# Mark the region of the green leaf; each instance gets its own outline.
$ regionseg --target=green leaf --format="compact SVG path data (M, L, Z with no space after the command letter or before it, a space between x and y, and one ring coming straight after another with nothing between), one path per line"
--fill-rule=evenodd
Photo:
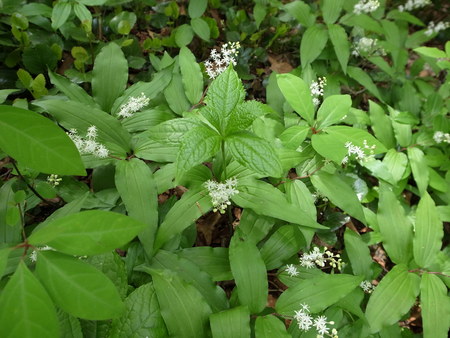
M385 114L385 112L381 106L370 100L369 101L369 107L370 119L372 124L372 128L374 132L376 137L383 143L385 147L389 149L395 147L396 145L394 134L389 116Z
M182 78L179 73L174 73L171 81L168 86L164 90L164 95L172 111L181 116L190 109L191 106L185 94L185 88L183 87Z
M51 19L52 23L51 25L54 31L55 30L56 30L62 26L67 20L68 19L72 9L72 3L68 2L66 2L58 1L53 8Z
M177 157L177 176L182 176L182 174L195 166L211 158L219 151L221 138L219 134L208 127L196 127L187 132L181 143Z
M191 0L193 1L189 1L188 9L188 13L191 18L198 18L202 16L205 11L207 7L208 1L206 0Z
M280 338L288 338L293 337L287 333L285 325L283 321L272 315L266 316L257 316L255 324L255 338L271 338L275 337Z
M96 105L95 101L94 101L90 95L89 95L79 86L62 76L49 70L48 73L51 83L54 85L71 100L94 106Z
M345 1L346 0L324 0L322 3L322 13L324 21L328 24L332 24L337 20L339 16ZM331 36L329 38L333 39Z
M244 234L238 231L234 233L230 243L229 252L230 264L237 288L237 292L240 304L248 306L250 313L257 313L263 310L266 304L268 295L268 285L266 269L264 262L258 249L255 243L245 238Z
M390 149L386 154L383 160L383 162L387 168L391 175L395 183L399 182L402 179L408 164L408 159L406 155L402 152L398 152L394 149Z
M92 74L92 87L93 97L104 111L110 112L116 99L124 93L128 79L128 63L120 47L116 43L112 42L105 46L96 57Z
M122 316L112 321L111 330L108 337L115 338L121 338L130 337L134 338L141 337L167 337L168 335L166 327L161 314L159 305L154 287L152 283L148 283L141 286L131 293L125 300L125 311Z
M429 273L423 273L420 286L421 292L421 312L423 324L424 337L443 338L447 337L449 325L450 325L450 300L447 294L447 287L436 275Z
M362 277L344 274L336 274L332 275L326 274L322 274L311 278L299 281L294 286L289 288L281 294L277 301L275 309L278 314L293 316L295 310L299 310L301 303L308 304L312 313L320 312L332 305L348 294L358 286L362 280Z
M174 205L167 214L163 222L158 229L155 241L155 251L160 248L170 239L175 235L179 234L193 223L200 217L208 212L212 209L212 205L210 196L205 188L198 189L193 189L183 194L182 198L178 201Z
M414 258L416 263L421 267L429 267L434 263L442 245L442 239L444 235L442 222L440 219L439 213L433 200L428 193L425 193L420 200L417 208L415 225L414 230L414 239L413 243L414 247Z
M10 106L0 106L0 148L9 155L24 165L43 173L63 175L79 175L84 176L86 173L77 149L68 136L58 127L48 119L34 112L23 109Z
M141 160L134 158L128 161L119 161L116 166L115 177L115 185L125 205L129 216L147 225L139 234L139 238L144 247L146 252L150 254L152 251L154 238L158 224L158 196L155 182L152 172L148 166Z
M337 24L328 24L328 32L335 52L342 69L345 75L347 72L347 66L350 55L350 45L347 34L342 26ZM328 2L334 2L333 0L329 0Z
M112 212L99 210L93 210L89 211L85 211L63 217L55 220L49 223L44 227L33 233L28 239L30 244L35 245L48 245L64 253L75 255L95 255L113 250L131 241L138 233L144 229L144 224L124 215Z
M179 59L180 69L182 77L182 80L185 91L186 96L192 105L199 103L201 99L203 91L203 76L199 65L196 61L194 54L186 47L182 47L180 50ZM191 1L189 5L192 3Z
M21 243L23 239L22 236L22 227L20 221L20 213L19 216L19 221L11 226L8 221L8 215L11 208L18 210L14 200L15 194L12 188L13 185L17 184L17 181L14 179L8 179L0 188L0 201L2 201L0 204L0 243L15 244Z
M208 318L212 311L198 290L190 284L184 281L175 273L169 270L159 271L153 269L152 276L155 290L160 306L162 316L165 322L170 336L189 337L206 337L206 331L208 324Z
M239 226L240 230L244 233L247 239L257 243L264 239L269 232L275 224L274 220L268 217L261 216L257 214L250 209L245 209L242 214L240 219Z
M242 131L249 128L253 123L258 116L262 116L268 113L273 112L270 107L260 102L252 100L248 100L238 104L234 110L231 113L226 126L226 134L230 134L237 131Z
M429 180L429 173L427 164L425 160L423 151L416 147L408 147L407 152L413 176L422 197L427 193L427 189Z
M176 118L164 122L156 126L152 127L148 130L149 138L157 142L168 144L176 145L180 145L185 134L193 128L201 126L201 124L198 120L187 118Z
M205 41L209 42L210 38L210 30L209 26L207 22L201 18L193 18L191 21L191 26L196 35L197 35L202 39Z
M250 327L250 314L247 306L240 306L228 310L212 314L210 317L210 322L212 333L214 338L227 338L231 337L236 338L246 338L250 337L251 332Z
M16 89L0 89L0 104L4 103L9 95L13 93L19 91Z
M339 175L328 173L324 171L319 171L311 176L311 181L316 189L317 189L331 200L336 205L353 217L354 217L364 223L366 222L363 210L360 202L355 192Z
M349 76L355 80L365 88L373 95L381 101L383 101L383 99L377 87L373 82L371 78L365 71L358 67L354 67L350 66L347 68L348 74Z
M446 58L447 56L445 52L437 48L433 47L419 47L413 49L415 52L428 57L437 58Z
M352 270L354 275L362 275L366 280L370 280L373 274L372 267L372 262L373 262L368 245L357 232L354 231L349 228L346 228L344 237L345 247L348 256L351 264Z
M88 23L92 24L92 15L91 13L86 6L80 3L74 3L73 7L75 15L77 16L79 20L83 23L90 22Z
M60 309L57 309L57 314L59 322L59 325L61 333L60 338L83 338L82 330L79 319L67 313Z
M413 305L419 292L420 278L416 275L408 272L407 267L402 264L395 266L381 281L372 294L367 305L366 312L366 317L371 329L371 333L376 333L382 329L397 322L404 314L408 312Z
M203 246L201 247L186 248L178 252L181 258L185 258L196 264L201 270L207 272L211 277L213 281L221 281L233 279L229 263L228 248ZM242 224L242 220L241 218L240 227Z
M305 81L298 77L291 74L278 74L277 77L278 86L286 99L291 106L301 117L307 121L310 126L314 125L313 124L314 116L314 107L311 96L310 90L308 86Z
M283 131L279 136L280 139L285 147L295 150L302 144L308 134L308 133L310 129L308 126L300 126L296 125L288 128Z
M234 159L242 165L251 169L265 176L278 177L282 176L282 169L280 161L274 149L269 142L248 132L241 132L239 133L235 133L227 137L225 143Z
M52 301L44 288L30 271L22 260L17 269L2 291L0 297L0 306L2 310L0 313L0 324L2 328L2 337L8 338L23 337L35 338L58 337L59 333L58 321Z
M192 40L194 36L193 30L192 30L191 26L187 24L184 24L176 28L175 33L175 42L177 46L181 48L182 47L188 45Z
M352 103L351 99L349 95L333 95L325 98L319 109L317 113L317 129L322 129L342 120L348 113Z
M295 2L291 2L284 5L284 10L296 19L298 22L306 27L309 27L314 24L315 20L315 16L314 15L309 12L311 12L311 8L309 5L302 1L293 1Z
M98 133L98 140L108 142L108 149L121 152L123 156L130 151L131 145L131 135L124 129L116 118L103 111L88 105L78 102L72 101L52 100L38 101L34 104L43 108L52 115L60 123L67 129L76 128L81 135L84 136L88 128L93 125L97 127Z
M318 57L324 48L328 40L328 33L324 26L320 24L315 25L310 27L304 32L301 43L300 48L300 57L303 70Z
M14 249L10 248L6 247L7 248L0 249L0 281L3 276L6 268L7 267L8 259L10 252Z
M51 251L39 251L36 266L36 274L43 284L56 304L65 311L77 317L93 320L103 320L117 317L123 312L124 308L117 290L114 285L107 277L92 266L78 259L66 255Z

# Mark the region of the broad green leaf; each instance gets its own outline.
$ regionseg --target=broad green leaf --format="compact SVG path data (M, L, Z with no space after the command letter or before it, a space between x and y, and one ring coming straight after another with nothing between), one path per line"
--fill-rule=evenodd
M181 142L185 134L193 128L201 126L200 122L194 119L186 118L176 118L164 122L156 126L152 127L148 130L148 134L151 139L157 142L163 143L167 144L180 145Z
M115 185L127 210L129 216L147 225L139 234L139 238L147 253L151 254L153 247L153 243L158 223L158 196L155 181L151 169L141 160L134 158L128 161L119 161L116 166L115 177Z
M68 19L72 9L72 3L68 2L66 2L58 1L53 8L51 19L52 23L51 25L54 31L55 30L56 30L62 26L67 20Z
M176 273L169 270L158 271L153 269L152 276L155 290L160 307L161 314L166 324L170 336L185 337L196 337L201 338L207 336L206 331L208 324L209 315L213 312L200 293L195 287L181 279Z
M191 106L185 94L185 89L182 82L182 77L179 73L175 73L172 75L172 79L168 86L164 90L164 95L169 106L176 114L181 116L190 109Z
M424 337L443 338L447 337L450 324L450 299L447 294L447 287L439 278L439 277L433 274L425 272L422 276L420 287L421 293L420 297L421 299L421 312L423 324Z
M255 338L271 338L275 337L280 338L288 338L293 337L287 333L286 328L284 322L275 316L271 315L266 316L257 316L255 324Z
M303 70L311 63L320 55L326 44L328 40L328 33L324 26L320 24L316 24L308 28L304 33L301 41L300 48L300 57Z
M211 330L214 338L227 338L231 337L236 338L246 338L250 337L251 332L250 327L250 314L247 306L240 306L231 309L216 313L215 313L210 316L210 320Z
M203 76L199 65L196 61L194 54L186 47L182 47L180 50L179 59L180 69L182 77L182 80L185 91L186 96L192 105L199 103L202 96L203 90Z
M434 263L442 245L442 239L444 235L442 222L435 204L433 200L428 193L425 193L420 200L417 208L415 225L414 230L414 239L413 243L414 247L414 258L416 263L421 267L429 267Z
M296 112L312 126L314 118L314 107L311 96L310 89L304 80L294 75L290 74L278 74L277 77L277 82L280 89L287 101Z
M3 276L6 268L7 267L8 259L10 252L14 249L10 248L6 247L7 248L0 249L0 281Z
M414 48L414 50L415 52L428 57L437 58L446 58L447 56L445 52L437 48L433 47L417 47L419 48Z
M75 15L76 15L83 25L87 23L92 24L92 15L85 5L78 3L74 3L73 7Z
M0 89L0 104L3 104L6 100L9 95L13 93L19 91L16 89Z
M194 33L190 25L186 24L177 27L175 31L175 42L177 46L181 48L182 47L187 45L190 44L194 36Z
M317 129L322 129L342 120L348 113L352 103L349 95L333 95L325 98L319 109L317 113Z
M44 227L33 233L28 239L30 244L35 245L48 245L64 253L75 255L95 255L113 250L129 242L140 232L145 228L145 224L137 221L130 217L113 212L98 210L92 210L90 211L85 211L70 215L57 219L49 223Z
M345 75L347 72L347 66L350 55L350 44L348 40L347 34L342 26L337 24L328 24L328 31L334 50L342 69ZM333 0L329 0L328 2L334 2Z
M332 305L348 294L360 284L362 277L344 274L323 274L311 278L298 281L295 286L289 288L281 294L277 301L275 309L278 314L293 316L295 310L299 310L301 303L308 304L312 313L320 312Z
M388 105L388 109L391 119L391 123L393 128L394 134L398 144L403 147L410 147L412 144L412 125L398 122L396 120L401 116L402 112L396 110L389 106Z
M307 244L298 226L296 225L284 225L277 229L268 239L261 248L261 256L265 263L267 271L278 268L303 248L307 246Z
M193 18L191 21L191 26L196 35L197 35L202 39L205 41L209 42L210 38L210 28L207 22L201 18Z
M190 190L183 194L182 198L178 201L174 205L167 214L163 222L158 229L155 241L155 251L160 248L170 239L174 236L181 233L185 229L195 222L198 218L207 213L212 209L212 205L210 196L205 188L201 188Z
M386 148L390 149L395 147L396 143L395 139L394 134L389 116L385 114L385 112L382 107L373 101L369 100L369 107L370 119L372 124L372 128L378 140L380 140Z
M339 175L328 173L324 171L319 171L311 176L311 181L318 190L330 199L333 203L353 217L354 217L364 223L366 222L363 210L360 202L355 192Z
M230 134L237 131L242 131L250 127L255 120L258 116L262 116L272 111L269 106L257 101L253 100L249 100L238 104L235 109L231 112L226 128L226 133Z
M207 7L208 1L206 0L191 0L193 1L189 1L188 9L188 13L191 18L198 18L202 16L205 11Z
M268 295L268 285L266 269L264 262L258 249L255 243L245 238L245 236L242 232L236 231L233 236L230 243L229 252L230 264L237 288L237 292L240 304L248 306L250 313L257 313L263 310L266 304Z
M420 277L414 274L408 272L407 267L403 264L399 264L394 267L381 281L372 294L367 305L366 312L366 317L371 329L372 334L378 332L382 329L397 322L404 314L408 312L413 305L419 292L420 282Z
M36 102L36 105L43 108L53 116L61 125L67 129L75 128L81 136L86 135L87 129L91 126L96 126L98 133L98 142L108 142L108 149L122 153L123 156L130 151L131 145L131 135L125 130L117 119L101 110L84 104L79 102L72 101L52 100L46 100L44 101Z
M365 71L358 67L349 66L347 69L349 76L355 80L365 88L373 95L380 100L383 101L383 99L377 87L371 78Z
M298 22L306 27L309 27L313 25L315 21L315 17L314 15L309 12L311 12L311 8L309 5L302 1L293 1L295 2L290 2L284 5L284 10L296 19Z
M51 82L54 85L71 100L95 106L95 103L91 96L89 95L79 86L62 76L49 70L48 74Z
M301 225L312 228L324 229L326 228L319 224L310 215L287 201L286 196L279 190L268 183L258 180L249 179L239 183L238 187L239 193L233 196L232 199L236 204L244 208L250 208L258 214L281 219L287 222Z
M200 247L186 248L178 252L181 258L185 258L196 264L201 270L207 272L211 277L213 281L221 281L234 279L233 278L230 267L228 251L228 248L220 247L215 247L204 246ZM241 223L242 225L242 218Z
M425 160L423 151L416 147L408 147L407 152L413 176L422 197L426 194L429 180L429 174L428 167Z
M402 179L408 164L408 158L404 153L396 151L395 149L390 149L386 154L383 160L383 162L391 174L392 177L395 183L399 182Z
M380 185L378 211L377 217L380 230L383 240L383 245L392 261L398 264L402 263L406 264L411 260L413 252L412 247L412 226L410 220L406 217L405 212L399 201L393 192L386 184Z
M349 228L346 228L344 237L345 247L351 264L352 270L354 275L362 275L365 279L370 280L373 274L372 267L372 262L373 262L368 245L361 237L358 233L354 231Z
M34 112L16 107L2 105L0 108L0 148L23 165L44 173L50 174L67 175L78 175L82 176L86 175L84 167L77 149L74 144L64 132L50 120Z
M227 137L225 144L234 159L242 165L249 168L262 175L274 177L280 177L282 174L282 169L280 161L274 149L269 142L248 132L242 132L238 133L235 133Z
M107 112L111 112L111 109L116 99L124 93L128 79L128 63L120 47L116 43L112 42L102 48L102 49L97 56L94 64L92 82L92 87L93 97L103 110Z
M344 4L345 0L324 0L322 3L322 13L325 23L329 24L333 24L339 17L341 11ZM330 38L332 39L331 35Z
M308 126L301 126L295 125L285 129L279 137L285 147L295 150L302 144L308 134L308 133L310 129Z
M103 320L113 318L120 316L124 309L124 307L117 290L113 283L103 274L95 268L79 259L55 252L51 251L39 251L36 266L36 273L41 282L45 287L53 300L57 305L65 311L77 317L94 320Z
M201 126L193 128L185 134L180 146L176 161L178 177L182 176L182 174L197 165L211 158L220 150L221 138L219 134L208 127Z
M83 334L79 319L71 315L60 309L57 309L57 314L59 323L60 331L61 331L60 338L83 338Z
M8 179L0 188L0 243L3 244L5 243L9 245L21 243L22 239L22 227L20 223L20 217L16 224L10 225L7 219L10 208L16 208L14 198L15 194L12 188L13 185L17 184L16 179Z
M259 215L250 209L245 209L242 214L240 219L239 226L240 230L244 233L247 239L256 243L257 243L266 237L266 236L272 228L276 222L273 219Z
M55 308L48 294L42 285L30 271L27 267L25 263L21 260L16 271L3 289L0 295L0 321L2 337L9 338L23 337L24 338L38 338L59 337L59 332L58 321Z
M160 338L167 337L168 335L166 327L160 312L160 308L152 282L141 286L132 292L125 300L125 311L122 316L112 321L111 330L109 334L109 338L127 338L156 337Z

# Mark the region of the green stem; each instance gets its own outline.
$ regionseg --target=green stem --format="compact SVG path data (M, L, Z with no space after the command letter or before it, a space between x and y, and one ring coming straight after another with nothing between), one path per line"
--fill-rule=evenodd
M227 179L227 172L226 168L227 166L225 152L225 143L223 139L221 142L221 150L223 165L223 173L224 179Z

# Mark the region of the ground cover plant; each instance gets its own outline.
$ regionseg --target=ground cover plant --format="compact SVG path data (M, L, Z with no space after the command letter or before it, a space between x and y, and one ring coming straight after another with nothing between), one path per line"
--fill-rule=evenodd
M21 1L1 0L0 11L0 328L3 337L447 337L450 322L450 253L448 248L450 213L450 77L449 6L446 2L425 0L217 1L95 0Z

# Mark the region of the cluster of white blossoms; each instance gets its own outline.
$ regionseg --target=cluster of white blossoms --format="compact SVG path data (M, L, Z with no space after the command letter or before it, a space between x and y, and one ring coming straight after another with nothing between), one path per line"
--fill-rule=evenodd
M313 81L310 86L311 95L313 96L313 103L316 107L317 106L321 103L320 102L319 98L323 96L324 92L324 86L325 88L327 82L326 77L320 77L319 76L318 81Z
M223 214L228 206L231 205L230 198L240 192L236 189L237 185L237 178L231 178L222 183L211 180L205 181L204 185L207 189L211 198L213 206L213 210L214 212L218 211Z
M380 56L386 55L386 51L382 47L378 45L378 41L379 40L366 37L363 37L359 39L354 41L353 46L352 55L357 56L365 55L366 56L371 56L375 55Z
M296 266L293 264L288 264L285 269L285 270L291 278L292 277L297 276L299 275L299 271L298 271Z
M308 253L304 253L299 259L301 267L312 268L316 266L320 268L324 268L327 262L332 268L336 268L341 271L343 264L342 260L339 254L334 254L330 251L324 248L322 252L317 246L313 250Z
M433 136L434 141L437 143L449 143L450 145L450 135L449 133L445 133L441 131L436 131Z
M363 143L364 149L358 146L352 144L352 142L347 142L346 141L345 146L347 149L347 154L343 159L341 163L344 165L348 163L349 159L354 155L354 156L358 161L362 161L366 162L374 158L374 151L376 147L375 145L369 146L366 140L364 140ZM368 154L365 152L368 151Z
M379 8L380 4L378 0L361 0L354 6L353 11L353 13L357 14L357 15L365 13L366 14L373 12Z
M376 287L376 286L371 283L370 281L366 280L365 280L361 282L359 286L364 292L369 294L373 292Z
M97 128L92 125L87 129L87 133L85 137L81 137L76 129L71 129L67 134L72 140L81 154L91 154L97 157L102 158L106 158L109 154L109 150L102 144L96 141L97 135Z
M48 246L46 246L42 247L36 248L36 250L33 250L29 257L29 258L32 262L36 262L37 258L37 251L45 251L54 250L54 249Z
M59 176L55 174L51 174L51 175L47 177L47 182L54 187L58 186L60 182L61 180L62 182L62 178L59 178Z
M305 331L309 331L313 326L318 332L317 338L322 338L326 335L333 338L338 338L338 334L337 330L333 328L330 335L330 329L327 324L334 325L334 321L328 321L327 316L319 316L315 318L310 315L309 305L305 304L300 304L300 310L295 311L294 317L292 318L296 320L300 330Z
M431 36L431 35L439 33L441 31L445 30L450 27L450 22L439 22L436 24L432 21L428 24L427 28L424 33L427 36Z
M239 42L231 42L223 45L219 53L214 49L211 50L210 56L208 60L204 62L207 73L209 77L213 79L226 70L226 69L230 64L237 65L236 59L239 53L239 48L241 47Z
M149 104L150 100L144 93L141 93L141 95L136 97L130 97L126 103L121 105L119 111L117 115L122 118L126 118L130 117L134 114L133 113L137 112Z
M398 10L402 12L405 11L411 11L415 9L423 7L428 5L432 3L431 2L430 0L409 0L403 5L398 6Z

